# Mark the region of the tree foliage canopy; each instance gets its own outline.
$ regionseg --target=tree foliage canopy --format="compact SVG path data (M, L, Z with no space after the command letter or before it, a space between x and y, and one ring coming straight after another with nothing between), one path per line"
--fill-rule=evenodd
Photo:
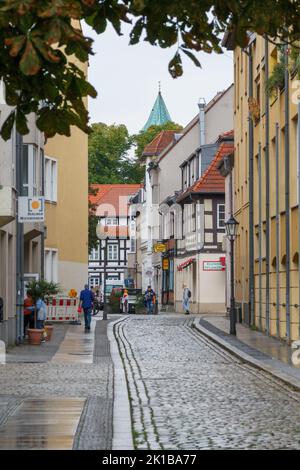
M143 171L139 163L136 158L129 157L128 153L133 144L133 139L129 134L125 125L107 125L103 123L96 123L91 125L92 132L89 136L89 182L98 184L139 183L142 179L143 175Z
M121 27L124 22L133 24L130 34L130 44L135 44L142 40L164 48L178 44L176 53L169 63L169 71L174 78L183 74L181 54L186 53L198 67L200 63L193 53L200 51L222 53L220 42L224 31L228 29L234 33L236 44L244 47L247 42L247 30L282 39L288 37L292 41L300 38L300 2L294 0L112 0L0 0L0 78L5 82L7 103L15 108L2 127L1 134L4 139L9 139L14 122L21 135L28 132L26 117L31 111L37 113L37 127L49 136L57 134L70 135L70 126L74 125L88 133L88 117L83 98L87 96L96 96L96 91L86 80L82 69L74 63L74 57L80 62L86 62L92 51L92 41L83 34L78 22L83 19L99 34L104 32L108 23L112 24L117 33L121 35Z

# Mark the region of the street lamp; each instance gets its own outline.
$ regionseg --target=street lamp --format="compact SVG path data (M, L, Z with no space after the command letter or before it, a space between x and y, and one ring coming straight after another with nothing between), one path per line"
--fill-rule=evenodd
M235 308L234 285L234 243L237 233L239 223L235 220L232 214L228 220L225 224L226 228L226 235L230 241L231 261L231 287L230 310L230 335L236 335L236 315Z
M102 246L102 241L105 241L104 246L104 257L103 276L103 315L102 320L107 320L106 301L106 287L107 265L107 248L109 236L107 235L107 231L103 225L99 222L96 228L96 235L100 242L100 252L101 254Z

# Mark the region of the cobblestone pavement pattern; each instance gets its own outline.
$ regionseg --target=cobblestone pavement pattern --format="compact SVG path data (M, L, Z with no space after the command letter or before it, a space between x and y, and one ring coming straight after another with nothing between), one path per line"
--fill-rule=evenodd
M246 449L300 449L300 394L296 392L262 372L246 365L208 341L191 328L192 321L177 315L146 317L136 316L119 323L116 329L116 336L123 359L129 384L135 445L140 449Z

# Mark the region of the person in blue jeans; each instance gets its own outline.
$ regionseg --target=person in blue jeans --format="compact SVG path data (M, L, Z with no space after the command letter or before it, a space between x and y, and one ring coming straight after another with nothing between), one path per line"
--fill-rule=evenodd
M91 319L94 300L94 296L93 292L89 289L88 285L86 284L80 294L80 302L79 306L83 308L84 312L85 328L86 331L90 330Z
M155 302L156 300L155 292L153 290L150 285L149 285L145 293L145 304L147 308L147 314L153 314Z

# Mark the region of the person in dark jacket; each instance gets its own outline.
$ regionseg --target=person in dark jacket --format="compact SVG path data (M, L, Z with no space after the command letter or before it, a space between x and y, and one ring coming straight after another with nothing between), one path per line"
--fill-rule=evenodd
M147 314L153 314L153 312L156 300L156 296L154 291L153 290L149 284L144 296L145 300L145 304L147 308Z
M80 294L80 302L79 306L82 307L84 312L85 328L86 331L90 330L91 319L93 306L94 302L94 294L89 288L87 284L86 284Z

